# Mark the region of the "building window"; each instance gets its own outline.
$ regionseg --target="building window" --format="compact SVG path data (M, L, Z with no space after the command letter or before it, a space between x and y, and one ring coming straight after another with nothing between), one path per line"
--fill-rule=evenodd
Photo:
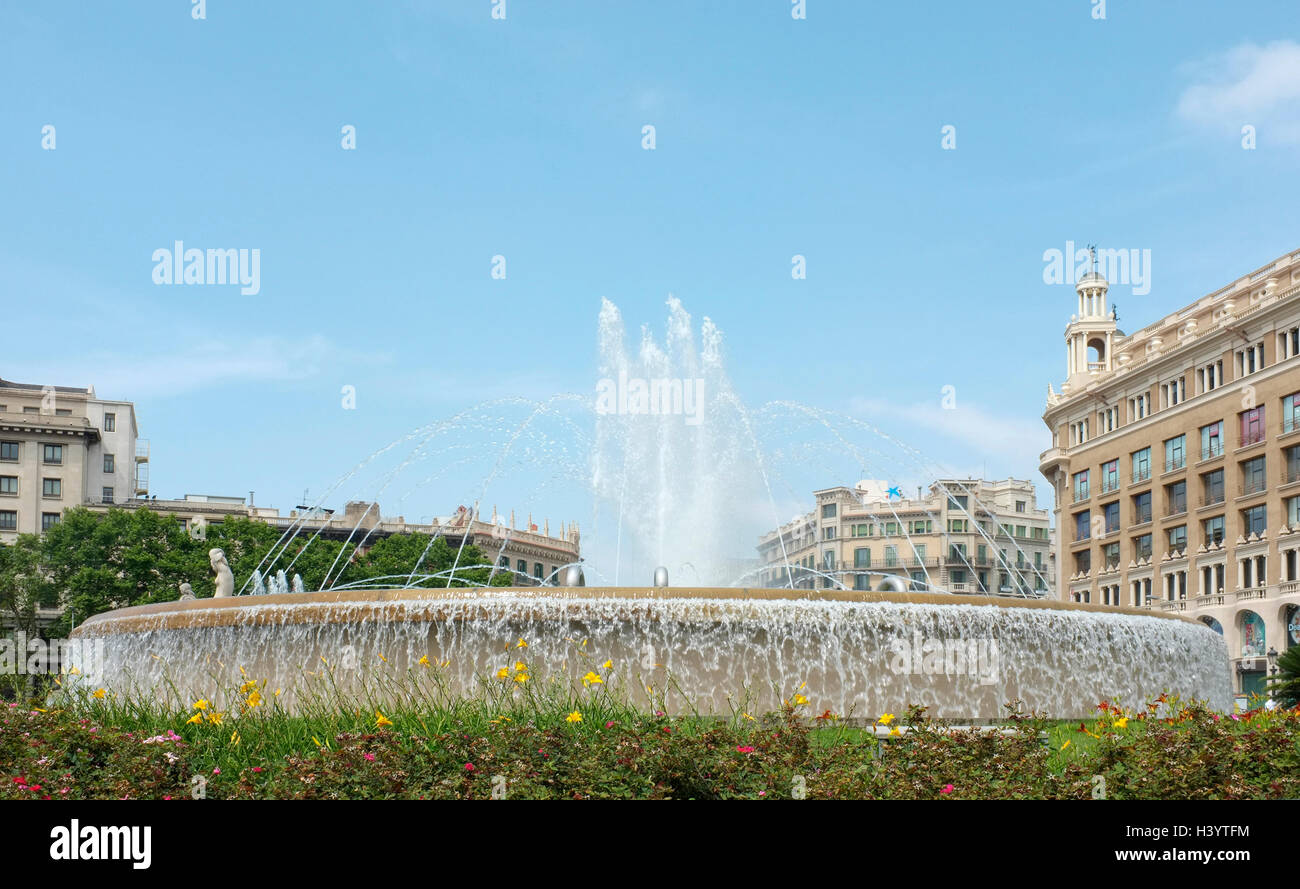
M1166 516L1175 516L1187 512L1186 481L1180 481L1166 486Z
M836 529L833 527L824 527L823 530L823 540L831 540L835 538L835 533Z
M41 527L42 531L47 531L55 525L59 523L60 519L60 513L42 513L41 522Z
M1260 493L1266 489L1266 465L1264 455L1250 460L1240 463L1241 473L1241 492L1242 496Z
M1169 529L1168 534L1168 548L1171 553L1185 550L1187 541L1186 530L1186 526L1184 525Z
M528 567L526 560L522 559L518 559L516 565L517 571L518 573L526 576Z
M871 564L871 555L870 548L856 548L854 551L854 567L858 569L870 568Z
M1090 538L1090 511L1084 510L1075 514L1076 531L1075 540L1085 540Z
M43 463L50 465L61 465L63 461L63 445L43 444Z
M1294 528L1300 527L1300 496L1289 498L1285 500L1286 517L1286 523L1289 527Z
M114 487L102 487L102 502L105 504L110 504L114 503Z
M1085 443L1088 439L1088 419L1072 423L1070 427L1071 431L1071 446Z
M104 431L109 432L115 431L115 413L105 413L103 427Z
M113 454L103 454L103 472L107 474L113 474L115 471L115 463Z
M1146 417L1150 412L1149 394L1145 393L1129 398L1129 414L1130 422Z
M1132 478L1134 483L1138 483L1146 480L1150 478L1150 448L1145 448L1131 454L1132 470Z
M1165 471L1167 472L1183 468L1185 464L1185 434L1164 441L1165 451Z
M0 495L16 495L19 493L18 480L18 476L0 476Z
M1146 534L1133 539L1135 553L1135 557L1139 559L1149 559L1152 554L1152 534Z
M1300 393L1294 393L1283 398L1283 425L1282 430L1283 434L1290 433L1300 427Z
M1111 406L1098 412L1098 434L1104 434L1113 431L1118 424L1118 407Z
M1089 470L1084 470L1073 475L1074 491L1074 499L1076 502L1087 499L1090 495L1089 482Z
M948 505L949 510L966 512L968 508L968 497L965 495L950 495Z
M826 504L822 506L821 514L822 518L835 518L836 514L836 504L832 503L830 504Z
M61 480L56 478L43 478L43 497L56 499L61 497Z
M504 570L509 570L509 556L500 556L498 563L498 567Z
M1266 510L1264 504L1241 511L1243 535L1263 534L1267 529Z
M889 567L895 567L899 564L896 545L887 545L885 548L885 564Z
M823 553L823 570L830 571L835 568L835 552L832 550L825 550Z
M1283 360L1295 357L1300 354L1300 327L1295 327L1278 334L1278 354L1281 356L1279 360Z
M1224 382L1222 364L1222 360L1218 359L1202 367L1197 370L1197 377L1201 393L1209 392L1221 386Z
M1221 469L1202 475L1203 488L1202 507L1223 502L1225 497L1224 486L1224 471Z
M539 580L542 580L545 576L544 567L542 563L534 563L534 577Z
M1104 520L1104 533L1109 534L1119 530L1120 524L1120 503L1117 501L1106 504L1102 509Z
M1262 369L1264 365L1263 343L1261 342L1236 352L1237 366L1237 377L1240 378Z
M1101 487L1103 494L1117 490L1119 486L1118 471L1118 460L1115 459L1101 465Z
M0 511L0 530L16 530L17 526L17 512L11 510L7 511Z
M1239 446L1248 446L1264 440L1265 411L1262 405L1253 409L1239 413L1241 438Z
M20 450L20 443L15 441L4 441L0 443L0 461L15 462L19 460Z
M1222 438L1223 424L1219 421L1200 428L1202 447L1201 459L1204 460L1219 456L1223 453L1223 442Z
M1026 512L1026 501L1015 501L1015 511L1018 513L1022 513Z
M1090 550L1083 550L1075 554L1075 574L1081 573L1085 574L1090 572L1091 568L1091 554Z
M1109 570L1118 567L1120 562L1120 544L1117 542L1102 546L1102 557L1105 569Z
M1185 398L1185 386L1183 376L1169 382L1162 384L1161 389L1163 403L1162 407L1166 408L1174 406L1182 402Z
M1284 450L1285 468L1285 482L1289 483L1300 480L1300 445L1296 445Z
M1152 516L1151 511L1151 493L1148 491L1133 497L1134 515L1134 524L1143 524L1151 521Z
M1222 544L1225 536L1225 520L1224 516L1217 516L1205 520L1203 524L1205 539L1206 546Z

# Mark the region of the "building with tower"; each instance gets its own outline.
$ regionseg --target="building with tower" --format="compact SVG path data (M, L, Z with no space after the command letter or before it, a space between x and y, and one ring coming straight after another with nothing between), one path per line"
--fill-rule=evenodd
M1040 470L1054 488L1057 537L1056 586L1064 600L1175 611L1198 619L1223 634L1233 661L1238 693L1260 692L1276 654L1300 640L1300 251L1284 256L1128 335L1118 328L1116 313L1107 306L1109 283L1093 268L1076 285L1077 310L1065 330L1067 376L1058 393L1049 383L1044 421L1052 433L1052 447L1040 456Z

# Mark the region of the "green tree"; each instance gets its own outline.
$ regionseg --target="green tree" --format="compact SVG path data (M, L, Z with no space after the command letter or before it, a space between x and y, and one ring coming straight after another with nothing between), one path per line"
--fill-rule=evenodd
M1267 689L1271 698L1284 708L1289 708L1300 705L1300 645L1293 645L1280 655L1277 661L1278 675L1269 681Z
M41 565L40 537L32 534L19 535L13 546L0 544L0 624L10 625L16 630L32 635L36 632L37 608L53 606L57 601L56 587L51 583Z

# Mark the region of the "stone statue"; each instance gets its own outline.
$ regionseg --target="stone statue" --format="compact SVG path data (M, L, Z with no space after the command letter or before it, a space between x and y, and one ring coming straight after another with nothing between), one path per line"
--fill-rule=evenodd
M191 586L188 582L183 582L179 585L180 593L180 601L192 601L196 599Z
M234 596L234 578L223 550L219 548L214 548L209 551L210 563L215 575L215 589L214 598L229 597Z

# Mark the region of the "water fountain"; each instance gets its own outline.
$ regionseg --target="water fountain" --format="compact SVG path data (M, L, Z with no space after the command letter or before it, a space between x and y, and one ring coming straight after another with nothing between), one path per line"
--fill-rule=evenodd
M627 350L619 310L606 300L600 311L597 400L560 395L539 404L516 398L479 406L410 433L359 464L320 499L374 471L368 492L396 491L404 499L480 456L488 462L467 501L481 501L505 478L517 491L530 470L539 470L532 491L584 491L593 502L591 530L584 534L585 563L556 569L553 586L449 588L459 566L441 575L421 574L419 562L385 589L347 579L348 562L332 566L323 590L307 593L282 557L303 526L292 527L234 595L121 609L87 619L75 635L105 640L102 662L87 665L84 683L148 695L173 683L182 696L214 697L217 679L236 668L283 691L282 703L292 707L305 676L325 662L358 671L438 669L445 687L467 694L521 657L535 677L566 675L575 682L595 664L613 663L604 676L639 697L651 686L669 707L723 713L740 704L757 711L776 708L798 690L815 710L869 717L920 703L942 718L992 719L1014 698L1057 717L1083 717L1103 699L1137 702L1168 691L1227 709L1231 703L1227 653L1221 637L1206 626L1173 614L1009 597L953 596L929 579L922 585L886 579L876 591L850 590L832 573L819 590L736 586L729 555L757 539L753 527L778 526L787 469L806 454L813 463L839 455L886 476L943 476L914 449L863 422L786 402L747 410L724 374L720 331L706 318L697 344L688 314L670 299L667 338L662 347L646 332L636 352ZM412 484L410 474L431 460L438 469ZM230 585L219 569L226 562L213 551L219 590ZM587 587L584 569L613 583ZM444 576L447 589L414 588ZM773 428L788 435L776 446L765 437ZM652 582L648 587L620 586L623 577ZM812 445L817 433L828 439L821 453ZM358 521L354 543L370 538ZM507 406L523 416L501 416Z

